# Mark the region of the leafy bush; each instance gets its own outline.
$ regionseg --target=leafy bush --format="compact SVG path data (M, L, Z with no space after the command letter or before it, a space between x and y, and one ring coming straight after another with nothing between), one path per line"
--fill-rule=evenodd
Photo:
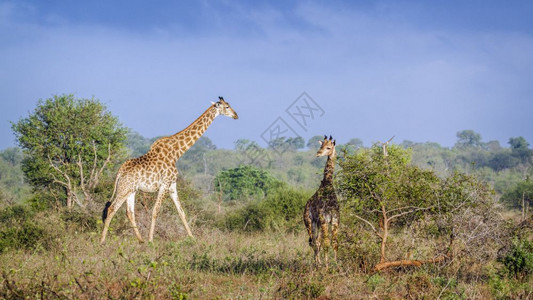
M417 257L408 261L415 264L442 261L450 258L451 244L462 249L460 254L472 260L485 261L494 255L494 244L501 240L499 236L506 233L502 231L502 221L492 197L493 193L490 187L474 177L457 172L446 178L441 178L433 171L421 169L409 163L411 156L409 152L392 144L386 152L379 146L359 151L352 155L347 155L339 162L341 169L337 178L337 185L342 196L341 206L345 229L341 230L341 247L347 249L345 257L353 257L349 262L366 270L370 258L377 264L376 254L370 255L369 251L380 252L379 263L374 266L376 270L392 266L387 262L401 263L406 252L417 251ZM423 240L432 240L435 245L415 245L414 241L419 238ZM360 240L368 241L371 236L380 244L380 249ZM402 231L409 231L410 240L399 238ZM425 257L438 257L438 260L426 260ZM360 231L367 231L366 239ZM365 253L363 257L356 253Z
M501 201L505 204L510 208L523 209L523 205L527 205L532 206L533 204L533 180L529 177L523 181L516 184L504 193L501 198Z
M504 258L503 262L509 274L510 275L516 278L520 278L521 279L529 277L533 272L533 241L515 239L512 243L511 249Z
M20 205L12 205L0 210L0 253L4 252L10 249L36 249L40 248L49 249L56 245L58 236L64 233L63 223L56 218L54 214L48 215L45 213L40 213L34 210L30 206Z
M56 228L50 228L38 221L27 220L17 226L10 227L6 227L0 231L0 253L1 253L9 249L34 249L40 247L47 249L51 247L55 236L58 232Z
M228 215L225 221L226 228L233 230L253 231L274 230L294 230L299 228L304 207L306 202L309 197L308 193L287 187L280 187L271 192L264 200L251 202L242 208Z
M24 221L28 219L34 215L34 212L30 210L27 206L21 205L11 205L13 206L8 206L0 211L0 224L4 225L7 227L13 226L15 223L19 223Z
M232 169L223 171L218 174L214 180L215 184L215 188L217 191L222 190L225 200L229 200L244 199L256 197L262 197L267 195L275 189L284 185L283 183L275 178L266 171L252 166L247 165Z
M75 209L70 210L64 210L61 215L62 221L78 230L78 229L83 232L98 231L98 225L99 214L89 213L88 212Z

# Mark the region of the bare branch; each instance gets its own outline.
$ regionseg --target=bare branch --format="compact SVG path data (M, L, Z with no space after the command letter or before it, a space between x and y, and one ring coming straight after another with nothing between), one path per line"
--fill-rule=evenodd
M93 188L98 184L99 180L100 177L107 165L111 160L112 155L111 148L111 143L109 143L108 146L108 155L102 166L96 173L96 175L93 181L93 185L92 186ZM96 168L96 160L95 162L95 170ZM96 148L95 150L95 157L96 155Z
M90 182L93 182L94 177L94 173L97 167L97 154L95 142L93 139L92 143L93 147L93 151L94 155L93 165L90 176Z
M435 207L436 206L427 207L427 208L415 206L406 206L402 207L393 209L387 211L387 213L391 213L395 211L398 211L408 209L426 209Z
M77 165L79 166L80 174L80 186L84 195L86 200L87 200L91 197L90 196L85 186L85 181L83 169L83 165L81 157L81 153L78 153L78 158Z
M58 180L54 174L51 174L54 180L52 181L55 183L57 183L64 186L68 188L69 187L68 183L67 183L63 181Z
M371 222L355 214L353 214L356 218L364 222L371 227L375 234L379 236L381 238L382 238L381 234L378 232Z
M389 222L393 219L407 214L412 213L419 211L428 210L434 207L432 205L431 207L421 208L414 209L409 211L407 211L394 215L390 217L389 217L387 221Z
M49 162L51 167L57 171L60 174L67 180L67 182L61 181L57 179L53 173L51 174L54 179L55 182L63 185L68 188L71 188L71 181L69 176L58 168L52 161L50 157L51 156L48 156Z

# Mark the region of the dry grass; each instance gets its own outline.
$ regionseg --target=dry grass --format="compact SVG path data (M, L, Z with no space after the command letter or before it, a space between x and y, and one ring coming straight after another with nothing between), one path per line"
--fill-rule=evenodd
M364 273L353 265L346 256L327 270L313 267L311 249L307 244L307 237L303 229L297 233L267 232L252 234L222 231L209 224L193 223L195 239L186 238L186 234L172 210L164 210L157 224L157 230L154 243L138 243L123 213L117 214L105 245L99 245L100 228L82 230L78 227L63 224L56 215L38 216L40 224L49 224L54 227L48 230L59 232L49 235L55 239L47 248L39 247L32 250L10 250L0 254L0 298L13 299L129 299L133 298L150 299L386 299L482 299L493 298L495 293L487 283L487 277L463 279L459 275L464 268L459 261L450 266L439 266L431 265L414 268L397 269L375 274ZM138 209L143 236L147 236L149 210ZM513 293L511 289L506 293L516 298L531 297L526 287ZM505 286L506 282L496 282ZM191 213L193 219L198 217Z

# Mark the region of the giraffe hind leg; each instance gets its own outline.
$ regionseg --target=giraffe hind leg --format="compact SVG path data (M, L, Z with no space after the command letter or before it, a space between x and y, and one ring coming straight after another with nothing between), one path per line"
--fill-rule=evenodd
M158 213L163 199L166 194L167 190L163 188L161 188L158 193L156 201L153 208L152 215L152 219L149 236L149 241L152 242L153 240L154 233L155 229L155 225Z
M127 216L131 223L137 238L142 244L144 242L136 224L135 215L135 208L134 210L135 202L135 193L131 193L127 198Z
M128 193L124 192L125 193L119 193L115 199L111 204L106 204L106 208L104 211L105 216L106 216L102 233L102 236L100 242L102 244L104 243L109 227L112 219L118 210L126 200L128 196Z
M312 245L314 252L314 256L315 262L317 265L321 264L320 256L321 240L321 232L318 227L319 227L318 223L313 221L312 224Z

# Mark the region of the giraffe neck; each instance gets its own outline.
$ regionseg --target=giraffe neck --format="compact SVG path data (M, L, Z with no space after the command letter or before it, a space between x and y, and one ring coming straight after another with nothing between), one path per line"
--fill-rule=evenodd
M170 142L173 146L176 157L176 160L195 144L195 143L205 132L209 126L210 126L217 115L214 105L212 105L200 116L196 120L183 130L169 137L170 138Z
M146 155L158 157L158 159L162 159L170 165L175 165L177 161L187 150L193 146L195 142L199 139L211 124L217 115L217 111L213 104L199 117L196 120L183 130L171 136L164 137L154 142Z
M326 165L324 169L324 176L322 182L323 186L325 184L329 184L333 182L333 176L335 164L336 156L335 151L333 154L329 155L327 160Z

